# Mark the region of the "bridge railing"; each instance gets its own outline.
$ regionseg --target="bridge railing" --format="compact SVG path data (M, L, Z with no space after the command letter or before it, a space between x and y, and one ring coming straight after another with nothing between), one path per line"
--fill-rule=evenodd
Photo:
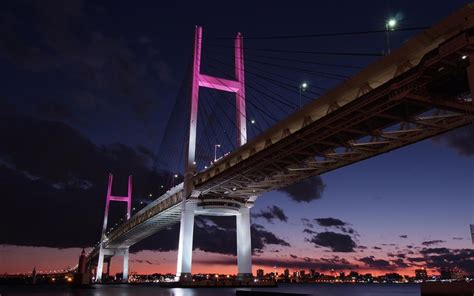
M183 200L183 183L177 185L135 214L128 220L125 221L120 225L111 233L106 237L105 245L109 245L115 241L118 238L126 233L131 230L138 225L177 204Z

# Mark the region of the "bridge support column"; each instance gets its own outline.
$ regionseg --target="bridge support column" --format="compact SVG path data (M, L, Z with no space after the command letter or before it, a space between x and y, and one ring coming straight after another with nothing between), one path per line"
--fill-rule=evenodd
M180 230L178 252L178 257L176 279L180 281L192 281L192 277L191 273L192 263L193 239L194 221L195 211L198 203L192 200L188 200L184 202L183 210L181 216Z
M96 272L95 282L101 282L102 280L103 269L104 259L104 253L102 247L101 248L99 252L98 258L98 262Z
M124 282L128 282L128 278L129 264L129 250L128 248L124 251L123 258L123 272L122 281Z
M110 273L111 261L112 257L109 257L107 261L107 268L106 275L107 273L107 278L110 278Z
M250 210L247 206L240 207L240 213L236 217L237 248L238 272L237 276L239 280L244 280L252 278L252 260L251 237L250 214Z

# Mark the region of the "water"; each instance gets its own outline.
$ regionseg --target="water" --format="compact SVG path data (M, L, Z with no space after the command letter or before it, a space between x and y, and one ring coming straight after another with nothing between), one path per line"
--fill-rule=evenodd
M34 287L22 286L0 286L0 296L6 296L10 295L21 296L114 296L201 296L207 295L214 296L234 296L236 290L251 290L247 288L202 288L192 289L170 288L162 288L155 286L107 285L97 285L95 289L71 289L67 287L41 286ZM394 285L384 284L379 285L373 284L369 285L343 284L281 284L276 288L253 288L256 290L297 293L321 296L344 296L348 295L355 296L420 296L420 289L419 285L413 284Z

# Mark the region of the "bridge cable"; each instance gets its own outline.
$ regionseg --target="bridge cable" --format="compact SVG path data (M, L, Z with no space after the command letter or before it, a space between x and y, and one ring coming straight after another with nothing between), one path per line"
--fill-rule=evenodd
M266 48L250 48L246 47L245 50L248 51L257 51L264 52L283 53L300 54L321 55L328 55L345 56L376 57L380 57L385 55L382 53L367 53L363 52L359 53L353 52L341 52L319 51L313 51L291 50L276 49ZM225 48L230 48L235 49L235 47L231 46L215 45L209 44L208 47Z
M267 82L271 83L296 94L300 94L298 93L300 92L293 88L294 86L285 82L282 82L275 79L263 76L252 71L250 71L246 70L246 72L255 76ZM286 101L282 101L277 99L277 101L278 101L293 109L299 106L291 104ZM305 98L313 102L313 98L307 96L306 94L302 93L302 98ZM230 66L230 65L225 63L218 60L215 61L223 65ZM261 91L256 89L250 85L247 85L251 88L254 89L258 92L262 92ZM321 94L318 93L313 91L313 93L320 96ZM256 83L255 81L252 82ZM272 97L275 99L277 98Z
M349 36L381 33L385 33L388 31L385 29L380 29L376 30L357 31L341 32L322 33L308 34L293 35L259 36L255 36L245 37L246 40L261 40L284 39L294 39L305 38L326 37ZM417 27L413 27L399 28L391 29L390 32L396 32L413 31L429 29L429 26L419 26ZM216 37L215 40L220 40L235 39L235 37Z

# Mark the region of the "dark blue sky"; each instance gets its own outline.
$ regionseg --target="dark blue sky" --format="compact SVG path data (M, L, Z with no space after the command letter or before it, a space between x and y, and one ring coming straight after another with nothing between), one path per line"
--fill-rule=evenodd
M165 178L151 172L156 158L168 163L158 169L176 169L175 163L183 161L170 143L181 143L186 122L185 97L178 95L190 61L195 24L204 26L203 70L214 75L223 75L231 70L211 59L231 62L232 40L217 37L233 37L239 31L246 37L245 48L256 48L340 52L364 52L380 54L387 50L385 34L298 39L254 40L249 37L290 35L373 30L383 29L386 18L395 17L401 27L429 26L464 5L466 1L304 1L299 2L245 1L230 3L205 1L166 3L159 1L146 1L138 4L124 1L5 1L0 4L0 71L3 83L0 95L1 128L0 165L1 195L5 197L9 214L0 219L1 225L10 225L16 209L25 211L27 218L13 228L1 230L3 254L11 253L3 271L22 270L23 265L15 266L15 260L28 252L44 252L43 248L15 249L17 245L54 248L88 247L99 238L106 173L113 170L123 181L128 172L136 175L135 200L145 200L150 191L156 194L157 184L167 184ZM355 268L384 271L414 269L418 260L409 258L423 258L423 264L435 269L439 258L425 251L430 246L447 247L452 254L466 254L466 261L451 264L473 267L474 257L468 235L468 225L473 219L473 143L471 127L433 140L428 140L324 175L312 184L316 196L304 203L284 192L270 192L261 197L253 210L255 223L263 225L264 230L256 228L254 232L261 245L257 249L256 266L268 266L292 260L304 267L307 261L323 267L322 261L309 261L301 258L325 258L342 269ZM340 80L261 65L258 61L273 62L263 53L247 50L247 71L269 71L286 78L295 89L285 90L247 73L248 101L261 104L279 120L291 113L291 108L282 111L255 90L262 83L293 105L298 104L297 81L307 81L311 88L304 95L317 100L311 92L322 92L338 84ZM232 135L232 123L216 124L225 119L223 113L233 114L232 103L226 105L211 94L202 92L203 109L222 108L226 111L209 117L201 111L202 127L212 123L217 133L199 143L203 161L213 157L207 146L219 142L223 144L220 154L231 149L223 130ZM166 261L162 266L131 265L138 271L167 270L173 266L176 235L169 231L157 236L137 249L163 251L158 254L142 251L134 255L138 261L154 256ZM281 55L267 55L276 58L306 59L315 62L363 67L378 57ZM308 223L301 219L309 219L313 231L344 234L356 245L340 249L332 243L342 237L337 235L325 245L312 243ZM221 252L208 246L204 239L194 243L216 262L226 266L230 251ZM249 126L251 136L270 125L253 105L248 104L248 116L257 119L257 126ZM356 73L358 69L314 66L313 70L348 76ZM391 33L392 48L396 48L416 32ZM314 218L340 219L345 226L323 226ZM56 224L66 218L72 221L69 227L78 233L77 238ZM67 262L46 263L37 256L38 265L49 267ZM206 256L200 253L197 257L203 271ZM38 223L39 233L30 234L32 223ZM163 143L165 129L172 134ZM396 253L403 263L392 261ZM166 128L171 116L173 126ZM162 243L164 236L170 243Z

